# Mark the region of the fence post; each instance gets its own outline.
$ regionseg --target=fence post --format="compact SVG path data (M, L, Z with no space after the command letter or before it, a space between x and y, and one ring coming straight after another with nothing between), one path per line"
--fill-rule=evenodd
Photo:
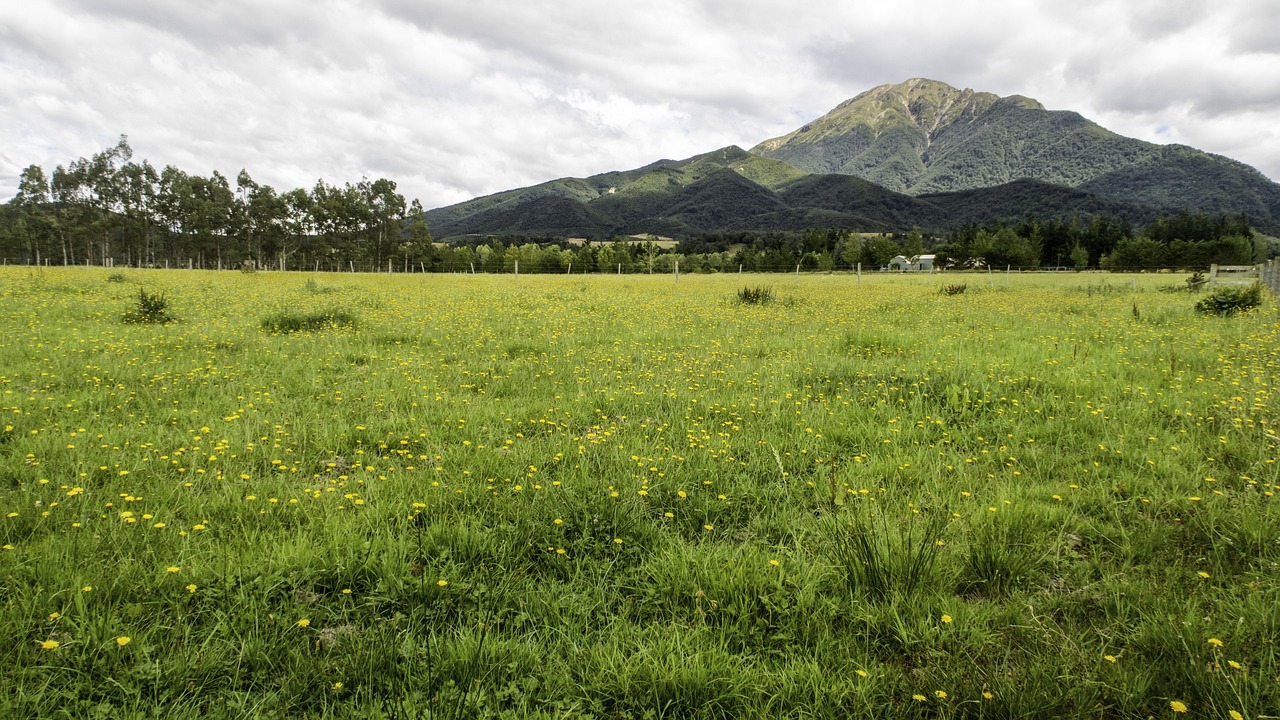
M621 263L618 263L617 268L617 273L620 278L621 272Z
M677 259L675 262L674 274L675 276L675 282L678 283L679 277L679 262Z
M801 265L799 262L796 267L796 268L795 272L797 280L799 277L799 273Z
M860 287L862 275L861 268L861 264L862 263L858 262L856 267L857 275L857 286Z

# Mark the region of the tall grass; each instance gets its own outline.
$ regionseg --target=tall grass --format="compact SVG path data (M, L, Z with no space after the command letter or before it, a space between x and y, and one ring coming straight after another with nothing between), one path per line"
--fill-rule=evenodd
M104 282L101 270L49 268L35 278L11 267L0 275L0 717L807 717L1169 717L1176 701L1199 717L1264 716L1280 705L1280 591L1277 312L1272 301L1239 318L1202 317L1191 294L1154 291L1180 278L1012 275L947 298L937 278L830 275L787 278L786 300L733 311L739 278L314 275L314 288L274 273L129 271L129 282L163 293L182 321L165 327L119 322L133 287Z

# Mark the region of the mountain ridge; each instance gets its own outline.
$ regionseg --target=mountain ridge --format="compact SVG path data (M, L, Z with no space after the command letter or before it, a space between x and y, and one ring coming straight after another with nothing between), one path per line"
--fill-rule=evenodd
M1108 213L1139 223L1176 210L1247 214L1262 230L1280 230L1280 186L1245 164L1185 146L1155 144L1121 136L1070 110L1049 110L1032 98L959 89L935 80L915 78L902 83L879 85L844 101L829 112L787 134L761 142L749 151L733 145L679 160L663 159L634 169L601 173L583 178L566 177L477 198L426 212L437 238L494 234L598 238L643 233L681 237L722 230L805 230L820 224L861 230L952 229L966 223L1034 216L1060 218Z

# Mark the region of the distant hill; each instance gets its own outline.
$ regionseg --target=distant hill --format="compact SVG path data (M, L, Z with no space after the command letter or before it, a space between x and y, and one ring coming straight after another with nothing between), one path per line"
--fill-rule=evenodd
M866 91L792 133L760 143L751 152L783 161L809 173L839 173L857 176L907 194L916 195L994 187L1025 178L1085 190L1104 200L1165 210L1182 209L1247 214L1261 225L1273 228L1280 224L1280 186L1245 164L1184 146L1158 145L1118 135L1071 111L1047 111L1039 102L1018 95L1002 98L992 94L958 89L934 80L915 79L899 84L885 85Z
M681 238L725 230L794 231L824 226L866 231L921 229L940 233L970 223L1027 218L1070 219L1105 214L1143 224L1163 213L1181 210L1246 214L1263 231L1280 233L1280 187L1248 165L1183 146L1161 146L1114 134L1074 112L1048 111L1033 99L956 89L938 81L918 79L866 91L790 134L761 143L750 152L731 146L681 160L660 160L643 167L580 178L563 178L428 211L427 220L438 239L486 235L605 238L646 233Z

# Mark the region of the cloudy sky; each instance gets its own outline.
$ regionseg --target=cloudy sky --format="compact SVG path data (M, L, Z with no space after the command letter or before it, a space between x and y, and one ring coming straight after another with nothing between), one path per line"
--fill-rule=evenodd
M216 169L232 177L242 168L278 189L388 177L429 208L549 179L639 166L661 158L680 158L732 144L745 147L790 131L868 88L922 76L981 91L1031 96L1050 109L1075 110L1116 132L1156 142L1181 142L1251 164L1275 180L1280 176L1280 2L1269 0L916 0L798 3L779 0L655 0L629 4L579 0L241 0L7 0L0 4L0 200L14 195L19 170L34 162L47 170L106 148L126 133L138 159L206 175Z

